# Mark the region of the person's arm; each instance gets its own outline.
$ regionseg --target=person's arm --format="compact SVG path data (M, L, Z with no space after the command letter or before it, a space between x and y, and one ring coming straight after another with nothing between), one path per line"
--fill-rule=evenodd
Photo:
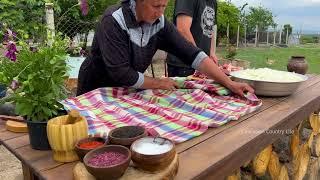
M192 22L193 18L188 15L182 14L178 14L176 20L176 26L179 32L184 38L190 42L195 46L197 46L196 44L193 36L190 29L191 29Z
M235 93L242 96L245 91L253 92L253 90L248 84L242 83L238 83L233 81L221 71L217 65L202 51L198 48L194 46L184 38L182 36L170 22L166 21L164 30L160 33L163 33L159 39L159 48L177 56L179 58L183 60L185 64L190 64L193 68L197 70L220 83Z
M243 96L245 92L249 92L253 93L254 91L252 87L245 83L241 83L233 81L221 71L217 65L209 58L205 58L201 63L199 66L198 70L206 75L210 78L213 79L223 85L229 89L233 92L240 95L241 96Z

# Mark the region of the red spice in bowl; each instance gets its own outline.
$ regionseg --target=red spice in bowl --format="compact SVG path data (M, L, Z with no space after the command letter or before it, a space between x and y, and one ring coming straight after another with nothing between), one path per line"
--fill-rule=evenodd
M114 165L119 164L125 160L126 160L127 157L123 154L118 152L103 152L105 153L98 154L91 158L88 162L89 165L93 166L102 167L106 167Z
M85 142L80 144L79 146L80 148L89 149L93 149L103 145L105 144L103 142L95 141L91 141L89 142Z

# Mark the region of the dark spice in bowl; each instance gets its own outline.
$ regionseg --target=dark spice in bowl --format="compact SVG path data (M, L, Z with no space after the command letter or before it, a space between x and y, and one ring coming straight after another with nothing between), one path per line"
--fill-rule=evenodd
M131 138L136 137L143 134L145 130L142 128L138 126L127 126L125 127L119 128L118 130L113 132L112 135L113 137L118 138Z
M136 140L141 138L147 136L147 132L145 128L141 126L125 126L117 128L116 128L110 131L108 135L108 139L109 139L111 144L122 145L130 148L131 144Z

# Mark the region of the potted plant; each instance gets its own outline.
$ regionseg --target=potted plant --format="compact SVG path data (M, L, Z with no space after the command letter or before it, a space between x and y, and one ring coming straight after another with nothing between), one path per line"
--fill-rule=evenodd
M67 53L66 52L68 40L57 37L51 44L50 46L45 43L38 44L36 48L30 48L28 44L22 41L19 41L19 50L16 54L16 60L12 61L5 57L0 57L1 66L0 69L0 84L4 84L11 88L12 94L2 99L0 103L11 101L15 104L15 108L16 114L24 117L28 127L31 147L40 150L46 150L51 148L48 142L46 128L48 120L58 115L59 110L63 110L63 106L58 102L66 97L66 90L64 84L67 77L67 70L68 70L66 62Z
M225 58L219 61L219 64L223 66L231 65L236 67L240 67L246 69L250 67L250 62L245 60L237 59L235 57L237 54L237 49L234 45L228 44L226 48L226 53Z

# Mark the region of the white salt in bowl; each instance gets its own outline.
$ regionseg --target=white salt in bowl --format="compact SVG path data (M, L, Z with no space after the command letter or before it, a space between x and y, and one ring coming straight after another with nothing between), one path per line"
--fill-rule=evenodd
M153 172L162 170L166 168L173 160L176 154L175 148L175 144L172 141L165 138L156 138L156 139L152 137L145 137L135 141L131 146L131 151L132 155L131 158L135 165L139 168L146 171L150 171Z

